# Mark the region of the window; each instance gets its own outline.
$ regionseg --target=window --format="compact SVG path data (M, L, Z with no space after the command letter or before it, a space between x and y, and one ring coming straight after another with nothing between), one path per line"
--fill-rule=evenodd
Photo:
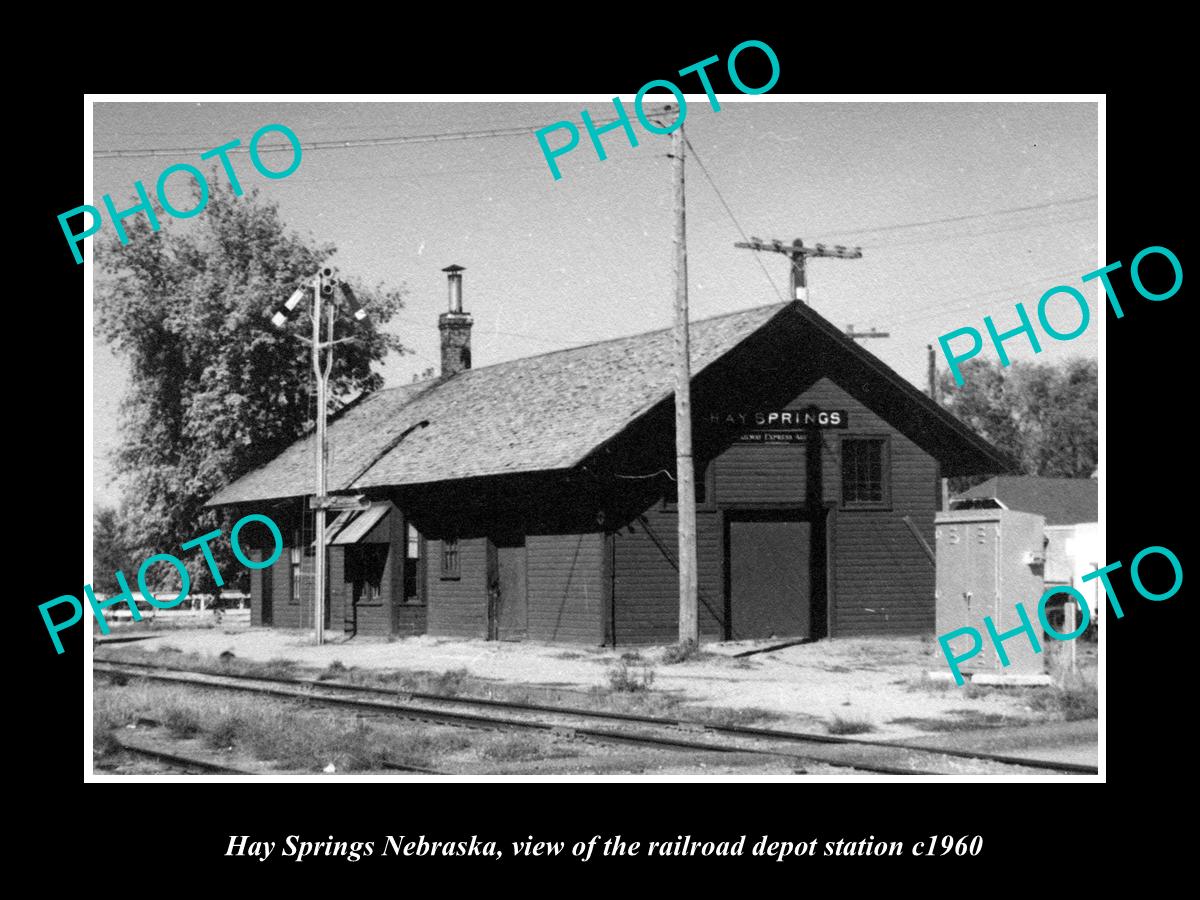
M890 490L888 442L886 438L855 438L841 440L842 487L842 505L846 507L869 508L890 508Z
M301 573L302 557L299 543L301 539L300 533L297 531L294 536L293 544L290 550L291 592L290 602L295 605L301 602Z
M456 579L460 577L459 554L458 538L443 538L442 543L441 579Z
M357 544L347 546L345 558L345 577L352 585L353 602L360 604L377 604L381 602L383 581L389 547L385 544Z
M408 524L406 535L406 555L404 573L404 593L403 602L408 603L422 603L421 588L422 545L423 541L421 535L413 525Z

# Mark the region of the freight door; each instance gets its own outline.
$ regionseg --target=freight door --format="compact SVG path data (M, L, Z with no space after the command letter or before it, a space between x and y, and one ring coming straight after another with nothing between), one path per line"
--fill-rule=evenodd
M808 638L812 636L812 524L807 521L772 517L731 519L728 524L727 569L729 576L729 600L732 637L738 639L785 637Z
M526 577L526 550L524 538L496 545L498 585L496 635L499 640L525 640L528 632L528 607Z

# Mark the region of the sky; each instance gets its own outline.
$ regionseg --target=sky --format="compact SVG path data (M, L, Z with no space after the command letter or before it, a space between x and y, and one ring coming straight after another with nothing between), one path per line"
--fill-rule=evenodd
M690 315L699 319L787 299L789 263L783 256L734 248L745 236L862 246L862 259L816 259L808 265L809 303L837 326L886 331L891 337L863 341L866 348L922 389L927 383L927 350L941 334L993 317L1001 331L1018 325L1014 304L1022 301L1033 318L1042 292L1098 268L1097 119L1095 103L813 103L774 97L720 96L721 109L713 112L703 95L688 97L686 187ZM407 289L406 308L387 325L415 353L390 357L382 367L386 386L404 384L439 361L437 315L447 308L446 265L464 265L463 306L475 319L471 351L475 367L672 325L674 303L670 137L650 135L634 120L637 148L618 129L601 136L609 158L599 161L582 126L576 150L557 158L563 177L555 181L532 134L378 146L305 150L298 170L279 181L259 176L245 154L229 156L244 186L277 204L288 227L339 248L334 262L345 275ZM181 149L175 155L94 159L92 206L107 192L119 209L134 205L136 179L151 190L161 170L182 161L207 170L198 153L239 137L244 145L263 124L284 123L304 142L542 127L589 111L596 121L612 115L611 100L591 97L574 102L96 103L93 110L94 150ZM109 457L123 440L117 407L128 386L125 361L97 340L94 357L94 489L99 503L120 499ZM1080 337L1062 344L1042 337L1043 352L1035 358L1024 338L1005 343L1012 359L1053 363L1097 355L1096 290L1087 289L1093 322ZM1059 331L1073 330L1080 314L1066 303L1049 314ZM283 167L287 153L263 156L271 167ZM164 219L165 227L186 229L196 222ZM285 298L264 298L264 308Z

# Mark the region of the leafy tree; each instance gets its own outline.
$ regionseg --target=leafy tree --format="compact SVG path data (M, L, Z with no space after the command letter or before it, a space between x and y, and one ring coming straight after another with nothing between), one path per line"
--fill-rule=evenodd
M1089 477L1098 465L1098 374L1096 361L1073 358L1060 365L1018 362L1005 369L991 360L969 360L962 368L964 386L956 386L949 371L941 374L939 387L943 405L978 433L1019 460L1022 474L1064 477Z
M120 588L113 573L123 571L129 579L134 578L141 559L131 552L124 522L117 508L109 506L99 506L94 509L93 524L93 589L100 594L116 594Z
M144 556L161 551L185 558L197 592L215 588L200 552L181 553L178 545L220 526L228 534L227 516L202 506L219 488L269 460L311 427L315 419L315 389L309 346L296 338L312 333L303 302L282 330L269 322L274 309L334 254L334 246L317 244L286 229L275 204L261 200L254 191L238 198L215 172L209 177L210 199L201 214L183 223L160 214L161 230L153 233L144 214L124 221L129 240L123 247L114 236L97 244L96 325L98 333L128 360L131 387L121 406L123 440L114 462L125 486L128 539ZM337 336L355 339L338 345L328 391L334 405L381 387L382 377L371 368L390 351L404 352L397 338L379 330L403 305L401 290L352 286L371 314L362 322L339 316ZM210 544L226 580L240 568L224 540Z

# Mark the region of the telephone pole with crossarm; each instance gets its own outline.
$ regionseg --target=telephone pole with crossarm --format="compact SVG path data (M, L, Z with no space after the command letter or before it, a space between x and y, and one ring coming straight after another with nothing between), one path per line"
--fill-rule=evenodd
M850 248L840 245L828 246L822 243L818 243L811 247L805 246L802 239L796 238L790 245L778 240L764 240L752 236L749 242L736 242L735 247L760 251L776 252L788 256L791 261L790 278L791 298L808 304L806 261L811 258L826 258L857 259L862 257L861 247Z

